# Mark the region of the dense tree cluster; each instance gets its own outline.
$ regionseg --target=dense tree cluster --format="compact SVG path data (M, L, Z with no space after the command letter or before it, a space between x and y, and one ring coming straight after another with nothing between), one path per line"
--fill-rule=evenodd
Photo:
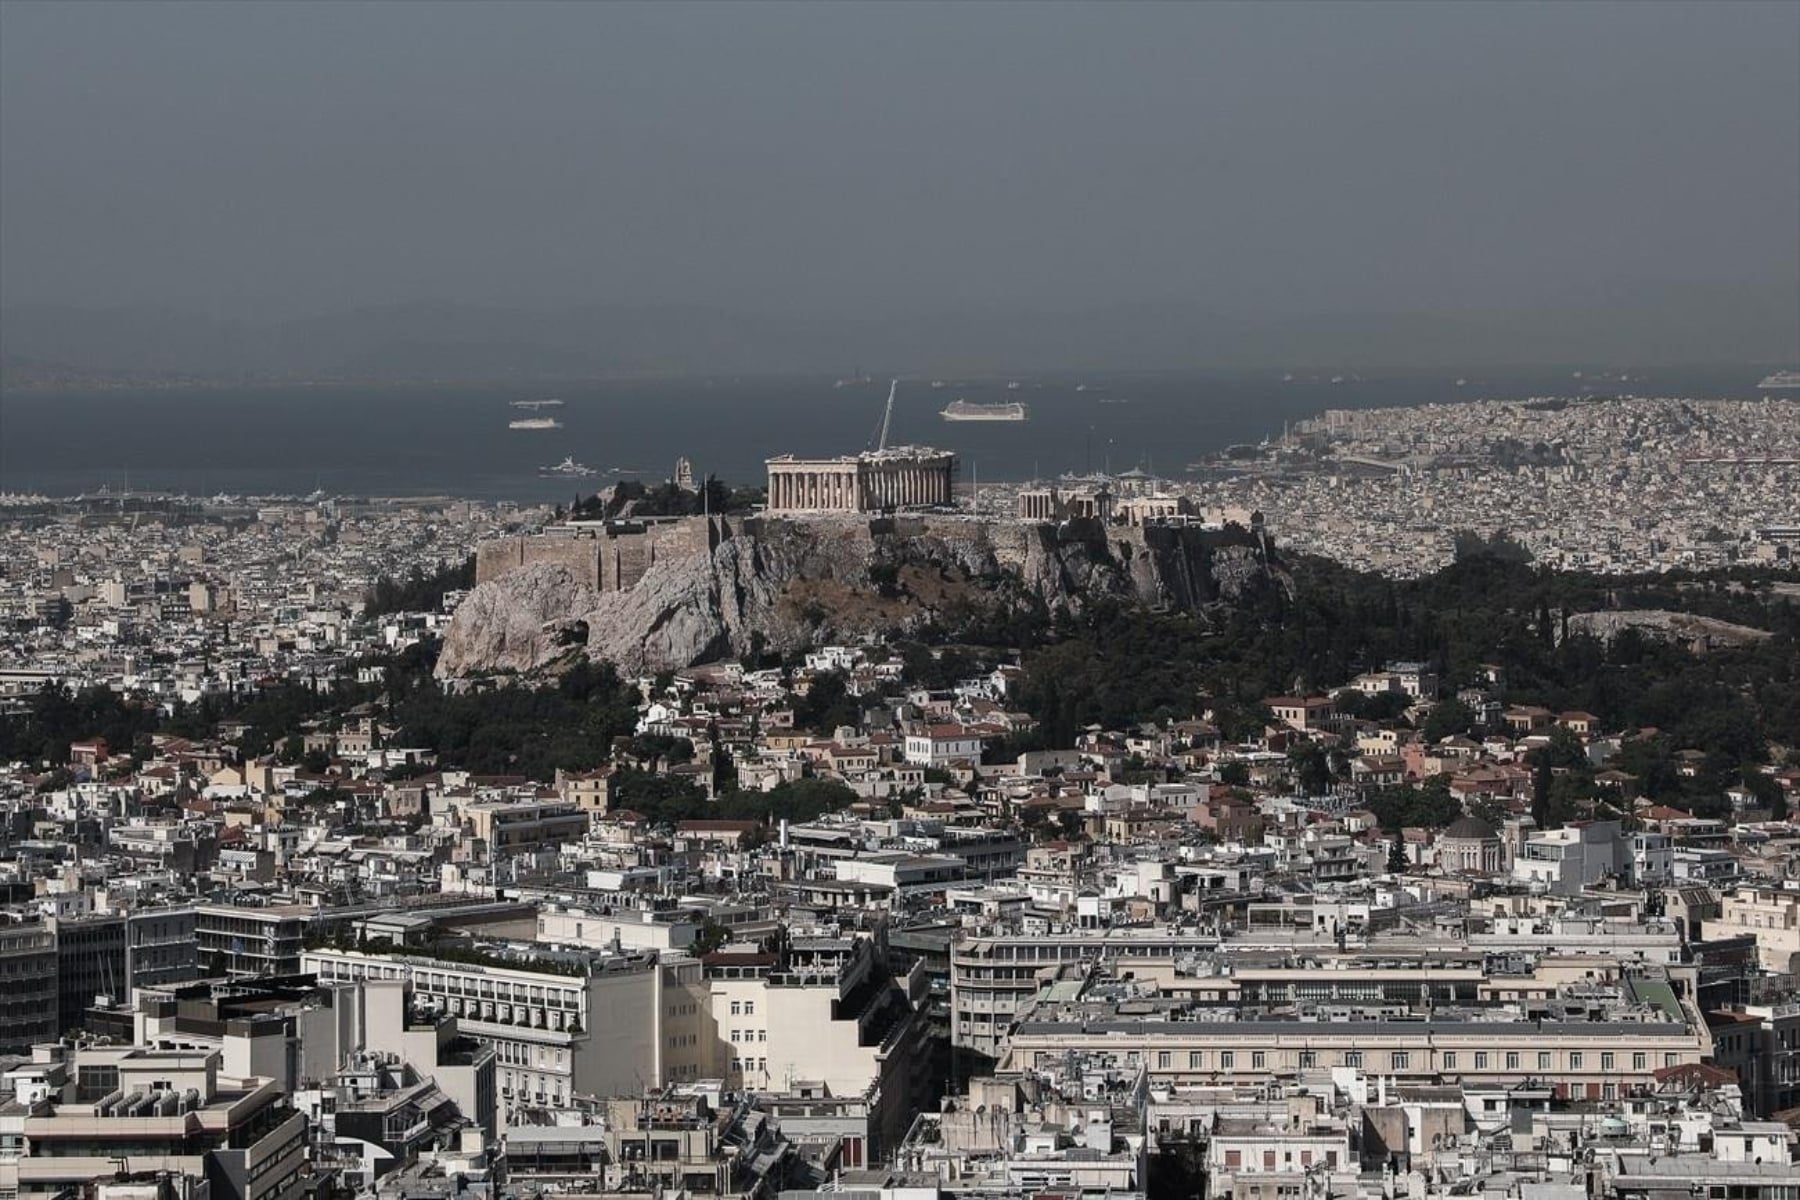
M1648 793L1690 799L1741 782L1745 768L1763 760L1768 743L1800 747L1800 604L1771 592L1749 572L1633 579L1540 571L1501 556L1477 553L1419 581L1395 581L1310 558L1293 563L1293 596L1268 595L1214 618L1106 604L1096 605L1080 620L1046 625L1023 659L1024 679L1017 699L1039 722L1048 745L1068 745L1085 724L1125 727L1147 720L1185 717L1211 706L1227 739L1253 732L1268 715L1257 708L1262 697L1325 688L1396 659L1428 662L1452 687L1492 663L1506 673L1506 702L1593 713L1605 729L1657 729L1647 744L1629 748L1619 768L1642 778ZM1627 630L1607 642L1566 630L1567 614L1612 608L1670 609L1762 628L1774 636L1751 645L1715 647L1704 655ZM1438 706L1422 724L1432 739L1473 730L1475 713L1452 699ZM1677 777L1669 755L1689 746L1707 751L1699 776ZM1388 716L1400 701L1352 702ZM1576 802L1579 778L1558 788L1564 800Z
M0 717L0 761L68 763L71 743L99 736L118 753L129 753L142 740L163 729L164 720L157 706L122 697L103 687L74 692L49 687L29 697L22 705Z
M671 481L648 485L636 480L621 481L605 491L576 499L568 511L568 517L581 520L610 520L622 517L667 517L748 512L765 501L764 489L751 487L736 488L709 476L699 488L691 490L680 487Z
M1382 830L1395 833L1407 827L1445 828L1464 814L1462 804L1451 795L1445 780L1435 779L1426 782L1423 786L1397 785L1380 789L1363 805L1376 816Z
M557 769L590 770L610 761L614 738L631 735L637 723L637 689L621 680L612 666L582 661L570 668L553 686L500 688L460 693L446 690L428 675L390 672L390 719L400 728L395 741L403 747L435 750L441 763L488 775L520 775L548 781Z
M475 557L471 556L459 563L451 564L439 563L432 572L426 573L415 566L407 576L397 580L383 575L371 588L365 598L365 614L378 615L400 612L435 612L441 608L446 592L472 589L475 585L476 568Z
M709 802L701 788L683 778L626 769L613 776L609 806L615 811L632 810L661 825L696 819L750 820L765 823L780 821L805 822L855 803L857 794L839 782L807 778L785 782L768 791L730 791Z

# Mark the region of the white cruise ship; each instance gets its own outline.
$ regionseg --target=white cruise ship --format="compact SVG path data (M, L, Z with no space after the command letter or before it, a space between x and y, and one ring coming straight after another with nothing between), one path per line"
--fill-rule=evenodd
M947 405L940 414L947 421L978 421L1017 422L1026 420L1028 416L1026 406L1019 402L1011 402L984 404L958 399Z

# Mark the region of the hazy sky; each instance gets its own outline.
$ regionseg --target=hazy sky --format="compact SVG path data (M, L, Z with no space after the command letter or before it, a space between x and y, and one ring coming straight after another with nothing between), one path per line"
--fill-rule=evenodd
M526 305L584 302L695 302L791 315L1177 302L1259 314L1566 304L1645 283L1800 292L1800 4L947 4L108 4L3 2L0 14L0 299L8 304L157 305L273 317L417 300Z

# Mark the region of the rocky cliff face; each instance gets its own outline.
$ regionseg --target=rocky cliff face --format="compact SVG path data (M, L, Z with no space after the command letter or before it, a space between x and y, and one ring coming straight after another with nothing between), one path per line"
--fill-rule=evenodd
M873 633L936 626L950 629L1030 611L1077 610L1102 596L1191 610L1238 602L1263 589L1289 586L1253 535L1174 528L1110 529L1097 524L1033 525L943 517L747 521L711 551L658 562L629 590L600 594L564 566L546 563L516 569L476 588L455 613L437 669L446 678L495 673L530 675L565 659L575 644L629 672L668 669L764 649L780 652Z

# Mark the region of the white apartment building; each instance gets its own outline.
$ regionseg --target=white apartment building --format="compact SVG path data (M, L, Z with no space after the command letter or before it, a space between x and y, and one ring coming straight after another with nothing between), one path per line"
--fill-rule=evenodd
M417 997L458 1017L461 1034L494 1047L503 1115L527 1106L568 1104L577 1096L637 1095L644 1088L701 1078L711 1073L700 962L680 954L659 961L654 953L617 956L562 954L517 962L459 962L407 953L371 954L348 950L307 950L303 967L322 983L370 979L409 980Z
M716 1054L710 1073L724 1079L728 1087L773 1092L868 1098L879 1145L871 1149L877 1156L897 1145L930 1083L926 1023L915 1014L911 998L923 977L896 981L882 971L874 939L803 937L790 941L781 966L771 954L723 954L708 956L705 985Z
M1513 863L1513 877L1517 881L1550 894L1571 896L1611 875L1621 876L1630 862L1618 822L1603 821L1532 834Z
M982 739L979 732L960 725L949 724L928 726L908 732L904 739L903 754L907 763L942 768L963 760L977 766L981 763Z

